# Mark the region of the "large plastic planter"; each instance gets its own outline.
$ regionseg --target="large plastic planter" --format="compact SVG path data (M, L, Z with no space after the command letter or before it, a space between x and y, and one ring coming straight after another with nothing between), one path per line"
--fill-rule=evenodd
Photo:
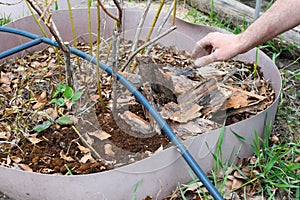
M150 195L159 199L168 194L180 183L184 183L190 181L189 168L176 149L171 147L156 155L129 165L105 172L87 175L70 176L54 175L47 175L43 174L26 172L18 170L0 167L0 190L9 196L16 199L40 200L75 199L107 199L111 200L116 199L131 199L135 193L137 199L141 199L146 196ZM226 159L231 154L240 150L239 157L246 157L251 155L252 151L250 146L255 130L261 138L264 138L263 130L265 123L273 122L276 113L279 97L279 92L281 88L281 80L279 72L277 68L271 60L263 53L259 50L258 63L262 68L265 78L269 80L276 93L276 98L274 103L264 111L253 117L229 126L225 126L225 135L223 143L223 158ZM217 30L216 28L194 25L190 24L181 20L177 19L176 24L178 28L176 33L172 33L160 42L166 45L176 45L177 48L191 51L194 46L195 42L208 33ZM206 173L213 168L213 159L206 145L207 142L211 150L214 150L221 130L219 129L186 140L184 143L201 167ZM69 22L69 15L68 11L58 11L52 15L64 40L72 40L71 26ZM29 39L6 33L0 33L0 52L24 43ZM87 29L87 11L84 9L73 10L77 35L81 35L86 38ZM124 30L135 30L142 11L135 9L124 9ZM32 17L25 17L7 26L25 30L37 34L41 34ZM252 62L255 60L255 50L252 50L242 55L238 55L238 59L244 60ZM109 20L106 23L105 35L109 36L112 32L113 21ZM249 143L243 143L231 132L233 131L248 139ZM96 32L96 11L92 10L93 31ZM149 15L145 23L150 26L155 13L154 12ZM44 47L44 44L30 49L30 51L38 50ZM135 185L142 180L142 182L134 194ZM125 37L131 40L134 34L126 34ZM144 32L142 37L146 37Z

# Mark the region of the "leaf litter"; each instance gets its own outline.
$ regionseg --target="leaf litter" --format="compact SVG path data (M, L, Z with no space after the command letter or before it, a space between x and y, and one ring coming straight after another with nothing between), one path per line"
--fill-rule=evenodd
M112 111L111 77L104 72L101 72L101 94L106 106L106 111L101 110L100 97L91 74L95 74L94 66L89 63L78 67L74 61L80 84L77 92L83 92L82 96L76 99L79 103L64 99L63 106L58 106L50 103L56 90L64 75L63 63L59 63L53 50L49 47L41 51L1 64L0 91L0 162L1 166L42 173L51 173L68 174L68 168L74 175L93 173L108 170L134 162L160 152L171 145L169 141L159 129L155 122L129 92L124 90L123 86L118 86L119 95L117 99L117 118ZM184 140L196 135L201 134L221 126L224 119L218 119L220 111L226 114L226 125L238 122L255 115L270 105L276 96L268 81L264 79L259 69L257 75L253 74L254 64L240 61L221 62L201 68L195 68L188 52L178 50L174 47L165 47L157 43L153 48L150 56L138 56L135 60L139 63L137 70L133 72L129 70L120 73L135 85L166 120L180 138ZM130 41L123 40L120 60L122 64L130 52ZM81 49L85 51L89 50L86 45L81 44ZM95 148L100 157L96 156L91 148ZM99 60L104 60L106 54L102 53ZM88 142L83 143L78 133ZM146 137L142 136L144 130L148 130ZM224 97L224 101L217 101L220 96ZM238 188L239 182L235 181L234 185ZM151 137L147 135L151 131Z

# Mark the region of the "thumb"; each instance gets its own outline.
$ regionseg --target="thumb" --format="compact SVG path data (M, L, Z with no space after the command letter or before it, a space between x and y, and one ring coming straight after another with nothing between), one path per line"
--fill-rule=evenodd
M199 58L194 61L194 64L199 67L207 65L213 62L214 62L214 55L212 54L208 54L210 55L204 56Z

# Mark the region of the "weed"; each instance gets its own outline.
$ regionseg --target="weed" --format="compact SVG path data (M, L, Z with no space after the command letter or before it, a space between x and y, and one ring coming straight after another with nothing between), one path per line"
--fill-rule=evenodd
M69 86L64 83L62 83L58 85L56 90L53 94L52 97L52 101L51 99L50 103L54 103L56 106L61 107L66 105L66 102L69 102L73 104L78 100L80 99L83 93L84 92L74 92L74 90ZM56 98L57 97L59 98Z
M10 15L7 16L2 14L0 17L0 26L2 26L6 24L7 24L13 20L11 19Z
M56 90L53 94L50 103L52 103L57 107L61 107L66 106L70 107L72 104L76 103L76 101L80 99L83 93L81 92L74 92L74 90L69 86L64 83L60 83L62 84L59 84ZM62 116L54 120L52 117L47 115L48 120L43 122L42 124L38 124L32 129L38 132L39 132L43 131L47 129L54 123L60 124L62 125L67 124L71 124L74 122L67 116Z

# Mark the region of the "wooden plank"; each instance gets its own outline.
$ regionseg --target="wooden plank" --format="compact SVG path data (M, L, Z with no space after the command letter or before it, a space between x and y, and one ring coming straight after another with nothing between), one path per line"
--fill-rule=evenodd
M235 0L214 0L214 9L215 13L218 13L224 16L231 17L241 21L245 20L247 23L251 23L254 21L254 17L255 9L252 8L246 5ZM285 32L285 33L281 34L282 39L288 43L288 44L299 45L300 45L300 26L295 27L295 28ZM187 0L187 3L193 7L197 8L202 12L206 14L209 14L211 9L211 0Z

